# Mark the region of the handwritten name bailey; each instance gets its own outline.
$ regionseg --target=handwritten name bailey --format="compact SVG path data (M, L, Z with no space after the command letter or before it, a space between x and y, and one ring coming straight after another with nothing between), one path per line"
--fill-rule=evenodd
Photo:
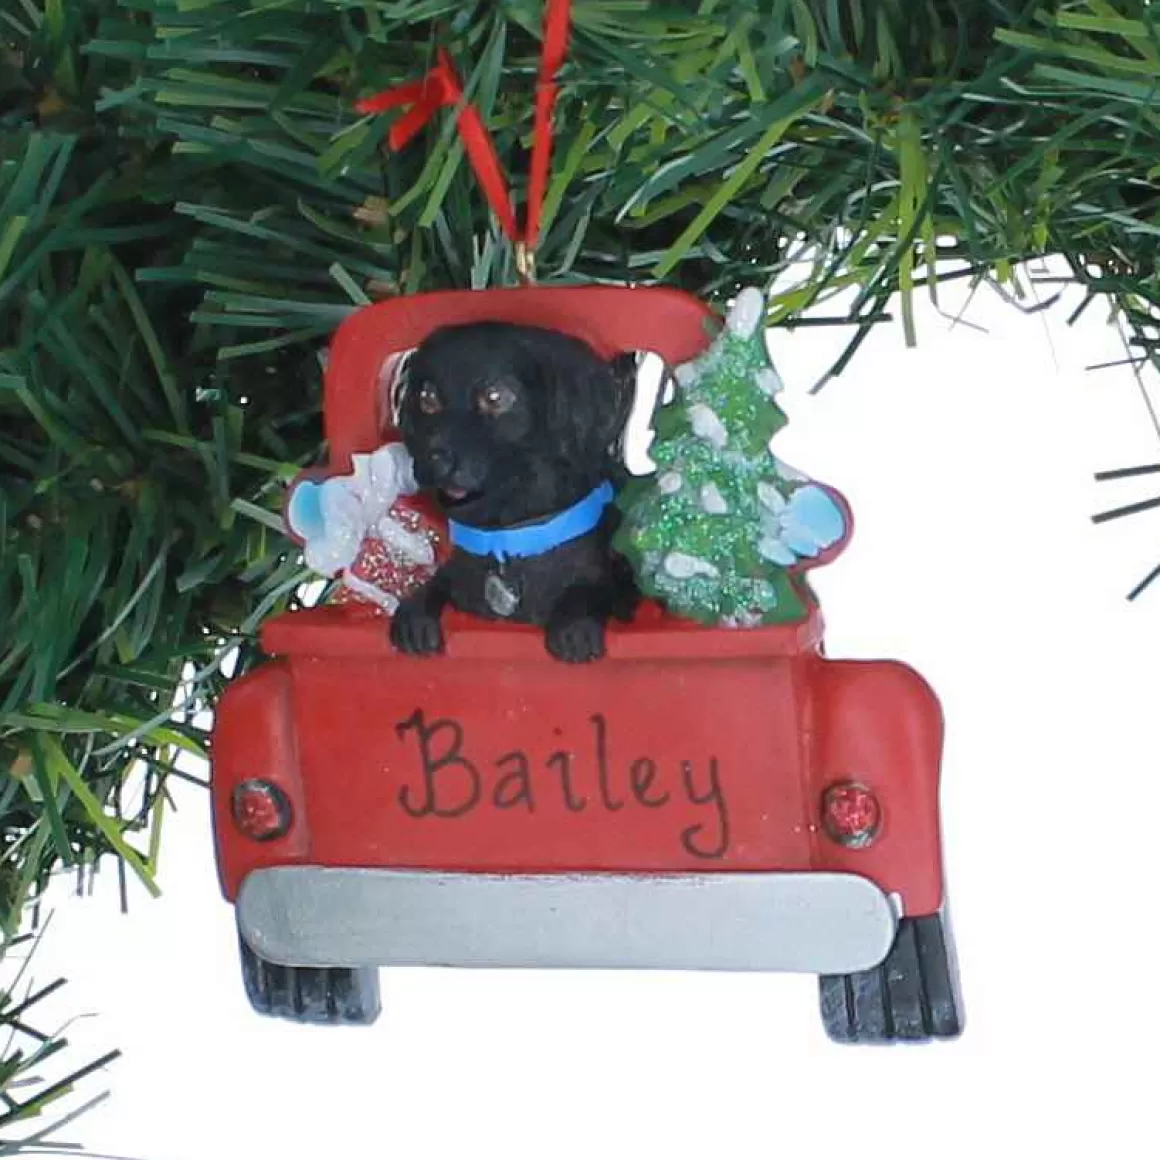
M421 709L396 725L396 734L416 754L418 776L401 785L396 796L401 809L412 818L458 818L482 809L519 810L533 816L540 810L559 803L572 814L596 809L611 814L627 809L676 810L689 805L704 815L675 835L688 854L703 859L720 859L729 847L729 816L716 757L700 763L683 758L666 765L645 754L615 767L610 759L609 723L601 713L589 717L591 748L586 754L562 747L536 763L523 749L514 749L485 764L470 748L464 725L451 718L429 719Z

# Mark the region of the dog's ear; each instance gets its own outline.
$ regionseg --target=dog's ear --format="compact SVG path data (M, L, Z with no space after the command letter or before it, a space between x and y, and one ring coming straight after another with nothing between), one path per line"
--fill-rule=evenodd
M529 344L535 352L536 366L534 373L546 386L548 436L562 461L575 468L604 470L618 455L622 436L635 399L636 357L631 354L605 361L584 341L556 332L538 332Z
M384 368L383 397L384 409L388 425L403 433L407 399L411 388L411 366L415 351L407 351L399 357L397 362Z
M581 348L570 345L558 351L561 357L553 360L551 423L554 442L568 462L576 466L587 465L594 466L619 460L622 440L635 397L636 377L636 355L623 355L606 362L598 358L590 348Z
M639 366L639 357L634 351L614 356L607 365L613 380L613 404L609 416L609 424L604 445L619 463L623 461L623 444L629 420L636 400Z

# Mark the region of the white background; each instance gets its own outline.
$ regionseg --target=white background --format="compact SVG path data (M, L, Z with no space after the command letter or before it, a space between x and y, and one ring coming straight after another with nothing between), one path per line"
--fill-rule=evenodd
M61 1134L96 1151L159 1160L354 1158L556 1160L785 1156L895 1157L931 1150L944 1157L1080 1154L1131 1157L1153 1154L1154 1049L1160 1035L1155 946L1160 620L1160 585L1130 606L1123 594L1160 559L1160 511L1097 527L1092 512L1160 492L1160 480L1093 484L1095 469L1160 460L1160 445L1130 370L1083 371L1124 351L1097 306L1069 331L1062 311L1028 316L982 291L966 315L984 334L920 307L918 350L905 350L899 327L880 328L845 373L813 398L806 394L845 333L810 329L773 340L792 423L776 443L783 458L848 495L858 527L847 555L816 577L828 620L830 655L899 657L919 667L942 696L948 721L943 797L946 856L967 1014L967 1034L954 1044L881 1049L832 1046L821 1031L812 977L395 970L384 975L384 1015L374 1029L303 1029L250 1015L238 979L231 911L216 894L206 797L186 789L166 827L160 901L135 893L130 915L118 916L112 872L92 899L71 899L62 885L35 971L40 982L68 974L58 1014L96 1013L73 1028L74 1061L114 1045L125 1057L87 1087L110 1086L112 1098Z

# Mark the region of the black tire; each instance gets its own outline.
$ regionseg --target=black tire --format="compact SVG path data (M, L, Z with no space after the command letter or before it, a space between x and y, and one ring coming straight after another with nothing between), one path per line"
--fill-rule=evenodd
M890 953L881 965L855 974L819 977L822 1022L829 1037L838 1043L879 1044L953 1038L961 1033L962 1021L956 965L948 929L942 914L902 918Z
M297 967L273 963L261 958L239 934L239 951L244 988L252 1009L261 1014L314 1025L369 1025L375 1022L381 1010L378 974L376 969L331 967Z

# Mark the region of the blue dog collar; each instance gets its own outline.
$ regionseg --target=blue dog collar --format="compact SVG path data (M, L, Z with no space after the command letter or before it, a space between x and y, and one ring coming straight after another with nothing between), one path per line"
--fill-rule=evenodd
M451 544L473 555L494 557L501 562L510 557L532 557L541 555L593 531L601 521L604 511L614 499L614 490L611 483L606 481L574 505L546 521L522 527L499 529L481 529L449 520L449 533Z

